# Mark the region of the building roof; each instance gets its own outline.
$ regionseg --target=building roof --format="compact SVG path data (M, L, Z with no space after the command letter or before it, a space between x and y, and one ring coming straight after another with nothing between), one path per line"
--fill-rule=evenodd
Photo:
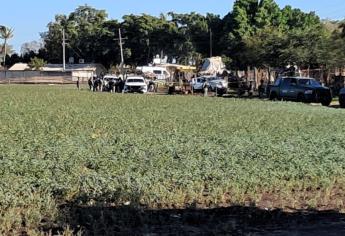
M11 71L18 71L31 70L27 63L17 63L15 64L11 67L8 69Z
M194 66L184 65L174 64L164 63L166 64L155 65L158 67L171 68L175 68L177 70L188 72L192 72L196 70L197 68Z
M104 67L100 64L66 64L66 70L69 71L94 71L98 69L96 68L102 67ZM43 67L43 71L63 71L63 65L61 64L48 64Z
M104 68L103 65L99 64L66 64L66 71L96 71L96 70L101 68L102 69ZM41 71L58 72L63 71L63 65L61 64L48 64L44 66ZM18 71L31 70L27 63L16 63L16 64L12 66L9 70L12 71Z

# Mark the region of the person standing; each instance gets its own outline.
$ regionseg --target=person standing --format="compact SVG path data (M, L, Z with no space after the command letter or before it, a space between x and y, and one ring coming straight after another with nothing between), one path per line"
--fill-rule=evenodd
M204 96L205 97L209 96L208 95L208 89L209 85L207 80L206 78L203 84Z
M93 80L94 82L93 77L92 77L88 79L89 90L92 91L93 91Z
M80 78L78 76L77 83L77 89L80 90Z
M149 80L148 87L148 91L151 92L155 92L155 82L154 84L153 80Z

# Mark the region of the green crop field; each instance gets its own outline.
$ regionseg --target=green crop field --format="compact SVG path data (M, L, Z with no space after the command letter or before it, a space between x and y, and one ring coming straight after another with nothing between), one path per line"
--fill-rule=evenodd
M184 96L127 95L118 94L94 93L56 86L0 86L0 235L16 235L24 232L32 236L55 229L65 229L65 236L69 233L70 216L63 210L68 206L89 206L128 207L148 209L197 208L210 208L237 205L247 205L270 209L278 208L287 209L326 209L345 210L345 110L291 103Z

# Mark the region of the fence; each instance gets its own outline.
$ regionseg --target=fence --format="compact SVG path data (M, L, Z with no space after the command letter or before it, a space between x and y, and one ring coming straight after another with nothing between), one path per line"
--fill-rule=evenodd
M261 81L264 81L264 83L272 83L274 82L277 75L277 73L275 70L261 69L254 68L254 69L249 68L245 71L235 71L235 75L240 78L242 78L243 77L248 79L248 80L253 82L253 88L255 89L259 88L258 87L261 83Z
M73 79L72 80L72 76L71 72L57 72L23 71L0 71L0 84L68 84L75 83Z
M340 88L344 87L345 83L345 69L338 68L334 69L313 69L299 70L295 71L295 76L309 77L314 78L327 86L328 86L337 90ZM254 82L254 87L257 88L261 80L267 83L268 81L272 83L280 73L279 74L279 70L271 69L272 70L266 69L258 69L248 68L248 71L236 71L236 75L239 77L244 77L249 79L249 80Z

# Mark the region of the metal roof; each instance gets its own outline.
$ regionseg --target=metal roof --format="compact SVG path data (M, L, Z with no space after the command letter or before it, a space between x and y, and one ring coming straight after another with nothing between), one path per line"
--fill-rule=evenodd
M100 68L104 68L103 65L93 63L95 64L66 64L66 71L95 71ZM63 71L63 65L61 64L48 64L44 66L41 71L45 71L58 72ZM27 63L16 63L16 64L12 66L9 70L12 71L18 71L31 70Z

